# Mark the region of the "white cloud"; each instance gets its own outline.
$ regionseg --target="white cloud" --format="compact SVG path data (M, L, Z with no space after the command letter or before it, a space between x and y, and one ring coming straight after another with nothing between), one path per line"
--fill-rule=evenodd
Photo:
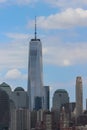
M83 64L87 63L87 44L86 42L76 43L63 43L59 40L58 36L53 36L49 37L47 36L42 39L43 51L43 64L49 64L61 66L67 66L79 64ZM11 43L2 44L0 48L0 69L4 69L2 68L8 69L19 68L17 69L26 68L27 70L28 64L28 60L29 42L30 41L28 38L28 41L25 37L27 37L27 35L19 34L11 34L10 32L10 35L8 34L9 35L5 34L8 36L11 36L11 38L13 37L12 41L9 42ZM20 40L19 38L17 39L18 36L20 36ZM22 35L23 37L21 37ZM22 38L24 37L24 39ZM14 39L14 43L13 41Z
M0 69L3 68L27 68L28 56L29 40L27 37L27 35L23 34L14 34L8 33L8 35L7 34L5 35L10 37L8 38L11 38L11 40L9 40L9 42L2 44L1 43L0 52Z
M87 5L87 0L44 0L45 2L51 4L51 6L56 7L68 8L69 7L83 7Z
M20 33L7 33L5 34L7 37L17 40L15 39L19 40L17 39L21 40L25 40L29 38L31 36L27 34L21 34L23 33L18 34Z
M9 79L19 79L22 75L20 71L16 69L12 69L14 70L9 70L6 74L6 78Z
M29 4L38 2L38 0L0 0L0 4L15 5L28 5Z
M47 40L44 41L43 48L43 55L44 55L43 57L44 63L48 64L52 64L60 66L69 66L79 64L83 64L87 63L87 43L82 42L80 43L64 43L57 41L57 42L54 41L54 37L52 41L52 37L50 37L49 40L45 41ZM57 39L56 37L55 37L56 40Z
M71 8L70 8L66 9L66 10L59 13L59 12L55 14L53 14L47 17L43 16L37 18L37 25L39 28L48 29L65 29L78 26L87 26L87 21L86 23L87 19L87 10L86 10L79 8L75 9ZM29 28L30 27L34 26L34 21L30 21L28 24Z
M66 8L75 7L75 8L79 7L83 7L87 5L87 0L69 0L71 1L67 0L42 0L42 1L43 2L47 3L54 7L59 7L63 9ZM0 0L0 4L1 4L5 3L9 5L12 4L23 5L27 5L33 3L33 4L37 2L41 2L41 1L41 0Z
M21 73L22 72L17 69L11 69L10 71L9 69L5 76L6 79L8 79L12 80L10 79L14 80L18 79L17 80L19 79L24 80L22 79L27 79L27 76Z
M0 0L0 4L3 3L7 2L7 0Z
M64 66L69 66L70 65L70 61L66 59L65 58L63 62Z

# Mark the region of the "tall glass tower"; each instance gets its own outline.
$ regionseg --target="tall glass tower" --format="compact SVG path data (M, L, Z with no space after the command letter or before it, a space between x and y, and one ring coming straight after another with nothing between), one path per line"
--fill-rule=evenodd
M28 86L29 102L29 109L31 110L35 110L33 109L37 110L42 108L43 106L43 73L42 69L43 71L42 62L42 45L40 39L37 39L36 32L36 21L35 24L35 38L33 39L31 39L29 46L29 55L28 70Z

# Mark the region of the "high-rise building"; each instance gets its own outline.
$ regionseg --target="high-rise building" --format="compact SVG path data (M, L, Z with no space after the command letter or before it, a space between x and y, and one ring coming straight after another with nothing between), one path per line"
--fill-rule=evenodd
M36 32L36 21L35 23L35 38L33 39L31 39L29 49L29 57L28 72L28 87L29 103L29 108L30 110L34 110L36 105L35 100L37 103L39 100L41 105L39 107L41 106L40 110L42 107L43 109L43 76L42 61L42 45L40 39L37 39ZM38 101L37 99L38 96Z
M45 125L45 126L44 130L55 130L54 123L55 125L54 120L54 113L49 111L45 111L43 114L43 121Z
M21 108L28 108L28 102L29 104L28 99L29 101L28 96L28 95L26 91L21 87L16 87L18 88L15 88L11 95L11 101L12 99L15 105L16 109Z
M86 100L86 111L87 109L87 98Z
M69 103L69 96L66 90L64 89L59 89L57 90L56 90L53 96L53 102L52 111L54 111L55 122L57 123L59 119L60 115L61 108L63 107L65 103Z
M56 110L60 111L61 107L66 103L69 103L69 97L67 91L63 89L60 89L56 90L53 96L53 109Z
M82 79L79 75L77 78L76 76L76 115L77 117L82 114L83 108L83 97L82 84Z
M44 106L45 110L49 110L50 102L50 90L49 86L44 86Z
M10 130L30 130L30 126L31 128L30 123L30 111L27 109L19 108L21 109L13 109L11 112L11 117Z
M4 91L5 90L0 89L0 130L8 130L9 129L10 119L10 103L8 94Z
M8 95L10 99L10 97L12 92L11 88L7 83L3 82L4 83L0 84L0 89L4 90Z

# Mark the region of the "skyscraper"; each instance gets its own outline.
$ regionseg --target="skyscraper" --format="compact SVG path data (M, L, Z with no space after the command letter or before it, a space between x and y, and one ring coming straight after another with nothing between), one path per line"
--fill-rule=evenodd
M64 89L59 89L55 91L53 97L53 102L52 111L54 111L55 122L57 123L60 118L60 114L61 108L65 105L63 104L69 103L69 97L68 92Z
M11 111L11 119L10 126L10 130L30 130L30 113L29 109L21 108L17 108L19 109L15 109Z
M29 49L29 57L28 72L28 86L29 102L29 109L32 110L36 109L35 106L37 106L35 102L37 98L37 97L41 100L37 100L40 101L41 107L42 109L43 105L43 78L42 63L42 45L40 39L37 39L36 32L36 21L35 23L35 38L33 39L31 39Z
M83 97L82 84L82 79L79 75L77 78L76 76L76 115L77 117L82 114L83 108Z
M11 95L11 100L14 102L16 109L23 108L28 108L28 95L26 91L21 87L16 87L18 88L15 88Z
M58 110L60 112L61 107L66 103L69 103L69 97L68 92L64 89L59 89L57 90L56 90L53 96L53 108L54 110Z
M7 92L1 89L0 90L0 130L8 130L9 129L10 119L10 102L8 94L6 93Z
M50 102L50 87L48 86L44 86L44 108L47 110L49 110Z
M0 84L0 89L4 90L8 95L10 99L12 91L11 88L7 83L4 82Z

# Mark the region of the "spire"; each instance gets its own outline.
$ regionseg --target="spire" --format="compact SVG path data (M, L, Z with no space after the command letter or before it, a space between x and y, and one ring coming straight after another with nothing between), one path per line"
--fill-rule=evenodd
M36 23L36 15L35 18L35 41L37 38L36 34L37 36L37 34L36 30L37 32Z

